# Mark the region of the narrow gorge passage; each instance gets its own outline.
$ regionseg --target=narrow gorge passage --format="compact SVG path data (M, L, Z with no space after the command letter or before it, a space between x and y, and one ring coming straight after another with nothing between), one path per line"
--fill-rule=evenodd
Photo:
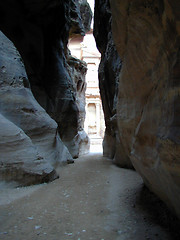
M104 158L99 154L90 154L80 158L73 164L64 166L60 171L60 178L51 183L23 188L11 189L7 187L1 192L0 199L0 239L3 240L34 240L38 239L55 240L116 240L131 240L160 239L164 240L169 239L174 239L168 231L153 220L152 208L159 207L159 201L146 190L144 190L142 179L135 171L119 168L112 164L108 159ZM149 207L150 213L147 212Z

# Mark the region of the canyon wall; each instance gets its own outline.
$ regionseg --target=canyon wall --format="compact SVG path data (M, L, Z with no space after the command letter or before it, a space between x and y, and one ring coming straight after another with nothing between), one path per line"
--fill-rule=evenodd
M119 80L117 106L117 115L118 135L122 146L120 158L124 158L123 162L130 159L135 169L139 172L147 186L154 192L180 217L180 117L179 81L180 73L179 57L180 55L180 2L177 0L162 0L158 1L142 0L111 0L112 22L113 36L122 64ZM114 77L111 84L114 85Z
M103 156L113 159L114 163L123 167L133 168L132 164L128 156L124 152L123 146L119 134L117 124L117 98L118 94L119 78L121 67L121 60L116 49L112 35L112 31L111 27L112 21L112 16L110 7L109 0L96 0L95 3L95 12L94 19L95 17L94 26L94 36L96 41L97 47L101 54L101 60L98 72L99 78L99 86L101 95L106 127L105 132L105 136L103 142Z
M52 180L57 177L54 167L58 164L67 160L71 160L72 158L70 154L62 142L57 131L57 125L54 120L52 120L46 112L37 102L32 94L22 59L17 50L9 39L5 35L0 32L0 111L1 117L0 136L0 180L15 180L21 184L26 185Z
M82 15L82 8L88 9L89 6L86 1L71 0L67 1L60 1L56 0L48 1L27 1L9 0L0 2L0 29L4 34L0 33L0 83L1 87L0 92L0 109L2 126L0 131L1 136L0 149L1 149L0 162L1 167L0 174L0 179L11 180L15 180L24 185L52 180L57 177L55 167L60 163L64 161L72 161L72 157L78 157L78 155L87 152L89 147L89 141L87 136L83 129L83 117L85 114L84 104L79 105L79 98L81 98L85 90L85 84L77 91L80 82L76 81L73 74L76 70L76 75L80 80L85 82L86 67L85 63L74 60L72 65L71 57L67 47L69 35L78 34L84 35L89 28L92 16L89 7L89 14Z
M76 92L76 102L78 109L78 120L77 131L78 131L76 135L70 143L66 142L69 149L71 149L71 153L74 158L76 158L81 155L86 154L89 152L90 145L90 141L88 136L84 130L84 125L86 113L85 112L85 107L86 103L85 99L86 83L85 76L86 78L87 69L87 65L85 62L73 57L69 54L67 62L68 62L68 70L72 80L73 80L75 92ZM65 139L62 141L65 142Z
M63 162L69 161L88 151L89 145L89 140L83 129L85 114L84 108L85 104L84 94L86 86L85 79L87 68L85 63L72 57L67 48L68 38L78 34L83 35L89 29L91 16L87 2L83 0L50 0L28 0L1 0L0 5L0 34L0 164L0 180L15 180L21 185L26 185L50 181L58 177L55 168ZM180 217L180 158L179 101L180 17L180 2L176 0L110 0L96 0L95 7L95 26L94 35L96 39L98 48L102 55L102 59L99 69L100 88L105 116L106 130L103 146L105 156L112 158L115 163L123 167L134 167L142 177L146 185L154 192Z

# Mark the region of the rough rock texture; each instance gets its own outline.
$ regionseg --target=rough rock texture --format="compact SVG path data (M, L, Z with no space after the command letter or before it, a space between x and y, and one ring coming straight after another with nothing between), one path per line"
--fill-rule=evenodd
M74 84L74 86L76 93L76 102L79 110L78 123L78 133L75 137L73 143L71 147L73 154L74 157L77 157L81 155L86 154L89 152L90 146L90 141L88 136L84 130L85 114L86 116L85 109L86 102L85 99L86 83L85 78L87 71L87 65L85 62L75 58L70 55L69 54L68 62L69 68L69 72Z
M15 44L23 59L32 91L35 97L40 104L57 123L59 132L62 140L68 147L71 154L74 158L74 148L71 147L73 144L78 134L79 109L76 100L76 89L74 89L74 83L67 70L68 66L67 59L68 56L67 45L69 33L72 34L77 33L84 34L85 32L80 11L80 4L78 0L61 1L57 0L47 1L49 0L41 1L9 0L0 2L1 15L0 22L0 28L7 37ZM76 152L80 151L77 148Z
M51 180L57 176L53 167L64 161L73 159L62 142L57 132L57 125L37 102L34 98L30 89L29 84L22 60L18 52L10 40L8 40L0 31L0 112L1 116L0 135L1 142L0 143L0 179L14 180L24 185L36 183Z
M116 49L112 35L111 25L112 19L110 7L109 0L97 0L95 3L95 15L94 30L94 34L96 41L97 46L101 54L101 60L99 68L99 84L103 107L105 118L105 122L106 126L105 135L103 143L103 155L112 159L117 164L124 167L132 167L131 162L128 157L122 156L123 151L121 141L118 133L117 122L117 112L116 114L117 106L117 97L118 91L119 77L121 66L121 61Z
M88 153L90 148L90 141L88 136L84 130L85 112L85 97L86 85L85 78L87 71L87 64L79 59L72 57L70 51L67 51L66 57L67 61L66 67L72 81L73 86L72 90L75 97L75 101L78 110L77 115L76 135L74 135L70 140L68 136L65 131L65 133L62 137L63 142L64 142L70 151L70 152L74 159L81 155ZM90 7L86 0L80 0L76 1L71 1L71 10L70 14L71 18L71 24L69 36L72 39L80 36L84 36L86 32L90 30L91 26L92 16L92 12Z
M85 30L85 32L87 32L91 29L91 25L92 19L93 14L89 5L87 2L87 0L79 0L80 6L80 11L82 20L83 26Z
M71 37L77 34L78 35L86 35L84 34L90 30L90 28L92 19L92 15L93 15L90 7L87 1L88 0L71 0L70 3L70 34L69 32L70 37Z
M81 86L75 79L73 72L75 71L78 78L85 82L86 65L77 61L72 68L68 63L70 57L67 46L69 30L71 35L80 34L85 34L85 31L90 28L91 10L89 15L81 16L81 2L86 6L86 10L90 8L86 1L71 0L67 1L51 0L53 1L27 1L9 0L0 2L0 28L10 41L0 32L0 107L1 121L0 136L1 140L0 145L1 150L0 159L1 170L0 171L0 179L11 180L15 180L21 185L26 185L48 181L55 179L57 175L54 169L58 164L64 161L72 161L72 156L75 157L88 151L89 141L87 136L83 129L83 123L85 110L84 103L80 104L80 99L84 93L83 86L77 92L77 86ZM61 140L61 139L69 148L69 152ZM85 28L85 23L89 24ZM15 43L16 49L12 43Z
M180 69L180 0L162 0L158 1L148 0L129 0L125 1L121 0L111 0L111 7L113 19L113 34L118 52L123 62L119 82L119 87L117 113L118 127L120 140L124 150L122 156L130 158L135 168L141 175L146 185L171 207L180 218L180 123L179 85Z

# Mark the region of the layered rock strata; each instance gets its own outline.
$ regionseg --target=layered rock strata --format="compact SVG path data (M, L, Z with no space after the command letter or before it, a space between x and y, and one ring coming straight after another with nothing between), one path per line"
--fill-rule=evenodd
M130 158L135 168L141 175L146 185L154 192L180 217L180 141L179 114L180 110L179 99L179 79L180 75L179 71L180 41L180 2L177 0L146 1L140 0L110 0L111 5L113 24L113 35L119 55L122 60L122 67L119 80L119 88L117 104L117 120L120 140L124 150L123 157Z

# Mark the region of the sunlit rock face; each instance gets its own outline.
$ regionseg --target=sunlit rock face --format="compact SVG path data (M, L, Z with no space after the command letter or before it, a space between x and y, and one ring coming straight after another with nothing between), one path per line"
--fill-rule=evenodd
M180 35L180 2L176 0L147 1L141 0L110 0L111 5L113 24L113 35L119 55L122 60L122 67L119 80L119 88L117 106L117 118L120 141L124 150L124 156L130 158L135 168L140 174L144 180L145 184L173 209L180 218L180 123L179 84L180 70Z
M67 59L69 54L67 49L67 45L69 34L79 34L83 35L89 27L84 25L86 21L90 25L86 18L87 16L81 16L81 4L89 6L86 1L71 0L65 1L54 0L50 1L27 1L9 0L0 2L1 15L0 22L0 28L3 32L16 46L23 60L33 95L39 103L56 122L58 125L58 131L60 134L62 141L65 143L73 157L77 157L80 151L80 147L76 140L79 133L79 108L78 108L76 87L68 71L68 66Z
M101 62L99 68L99 84L105 118L106 127L104 140L103 143L103 155L112 159L117 164L123 167L132 167L132 164L130 160L127 155L124 155L124 150L118 133L117 122L117 99L118 91L119 77L121 66L121 61L116 49L112 35L111 25L112 19L110 7L109 0L97 0L95 3L95 15L94 30L94 34L96 41L97 46L101 54Z

